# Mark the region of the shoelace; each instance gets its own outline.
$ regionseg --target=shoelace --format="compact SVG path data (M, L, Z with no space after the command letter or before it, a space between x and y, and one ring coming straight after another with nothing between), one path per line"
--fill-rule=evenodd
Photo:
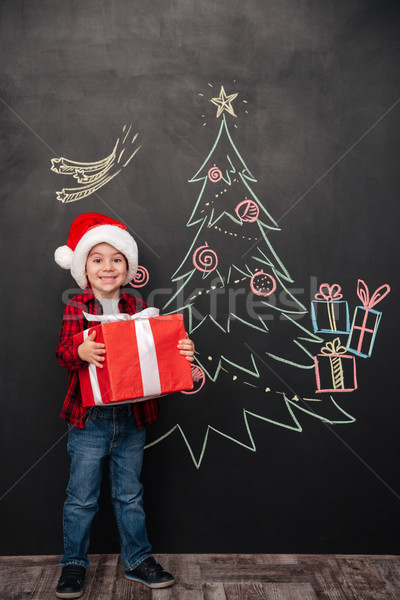
M144 565L143 565L146 571L150 574L160 574L164 572L164 570L162 566L155 561L153 563L153 561L148 564Z
M160 564L156 563L153 568L152 570L154 573L158 573L160 574L164 572L164 570L162 566Z
M85 574L82 567L71 565L69 565L63 569L62 576L62 582L72 581L78 580L81 584L83 580L85 575Z

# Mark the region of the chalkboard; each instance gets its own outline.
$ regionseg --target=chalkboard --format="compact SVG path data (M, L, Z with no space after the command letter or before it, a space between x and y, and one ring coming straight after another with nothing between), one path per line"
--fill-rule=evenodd
M68 475L65 423L58 417L66 390L66 374L53 357L65 301L79 291L71 275L54 264L54 249L65 243L72 219L85 212L99 212L123 221L138 243L140 271L129 290L165 313L181 311L197 349L194 393L177 393L161 400L161 418L149 428L143 473L149 536L156 552L397 553L399 533L398 426L400 415L397 386L398 210L399 157L398 3L354 0L335 2L176 0L172 2L125 0L73 2L3 0L0 7L1 47L1 118L2 326L2 470L0 497L3 554L62 554L62 509ZM105 476L100 510L93 525L90 552L118 552L119 546Z

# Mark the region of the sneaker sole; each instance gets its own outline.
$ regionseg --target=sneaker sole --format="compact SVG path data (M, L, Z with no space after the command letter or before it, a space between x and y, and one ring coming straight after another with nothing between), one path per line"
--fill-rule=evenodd
M159 583L149 583L142 579L130 576L125 573L124 574L125 578L129 579L128 580L140 583L146 586L147 587L154 589L159 589L168 587L172 586L175 582L175 580L174 579Z
M57 592L55 593L57 598L65 599L67 600L71 600L79 598L83 595L83 590L80 592L73 592L67 593Z

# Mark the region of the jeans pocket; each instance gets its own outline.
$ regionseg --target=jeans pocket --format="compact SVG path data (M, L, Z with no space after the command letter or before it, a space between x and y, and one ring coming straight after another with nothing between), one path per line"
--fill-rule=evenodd
M87 421L88 422L94 421L97 417L98 411L97 407L91 407L87 412L86 416L85 425Z

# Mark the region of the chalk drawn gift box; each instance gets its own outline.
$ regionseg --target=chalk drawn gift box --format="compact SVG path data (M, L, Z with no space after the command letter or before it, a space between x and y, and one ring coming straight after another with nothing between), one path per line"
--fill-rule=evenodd
M332 341L327 343L321 350L321 354L314 357L316 381L317 387L316 392L350 392L357 389L357 382L355 357L346 354L346 348L341 345L340 338L338 337Z
M379 324L381 319L382 313L372 308L381 301L390 291L389 285L385 284L378 288L371 297L367 286L364 281L359 279L357 287L357 294L363 305L356 307L354 314L350 332L347 343L347 350L352 353L364 358L368 358L371 356Z
M341 292L341 287L337 284L330 285L326 283L320 284L319 292L315 293L315 298L311 303L311 316L313 327L315 333L349 333L350 329L350 323L349 310L347 301L340 300L343 296Z
M83 313L87 320L102 322L74 336L74 343L82 343L95 329L97 342L105 344L106 353L103 368L97 368L94 364L89 364L79 370L79 376L83 405L87 407L97 405L107 405L116 403L137 402L179 391L192 389L193 385L190 362L177 350L178 341L186 337L183 316L179 314L158 316L159 310L151 307L131 316L126 314L110 315L92 315Z

